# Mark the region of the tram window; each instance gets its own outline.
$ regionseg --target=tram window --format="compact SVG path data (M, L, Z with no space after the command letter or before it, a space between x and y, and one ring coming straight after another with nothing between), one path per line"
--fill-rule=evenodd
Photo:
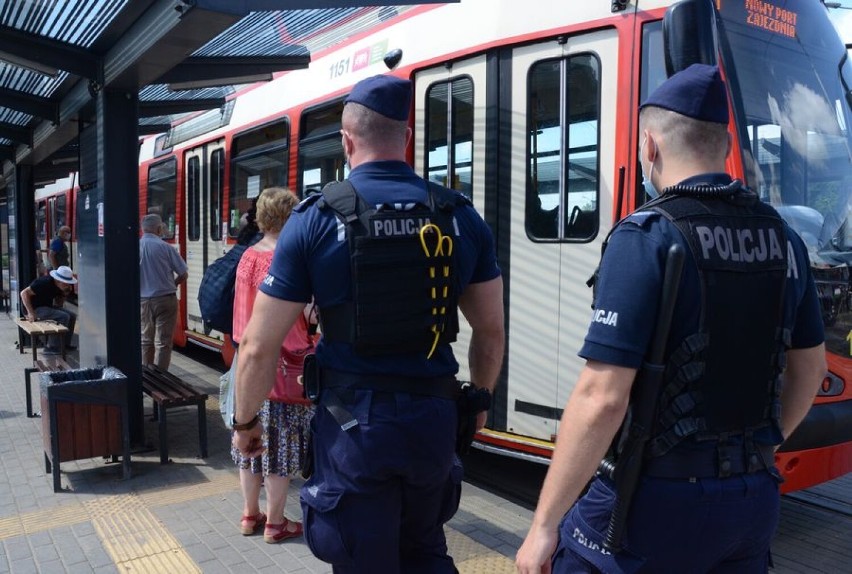
M473 82L468 76L432 85L427 92L426 126L427 132L427 149L425 161L426 177L431 181L456 189L472 200L473 98Z
M47 241L47 209L45 201L39 201L36 213L36 231L38 239L42 241Z
M176 197L177 193L176 174L176 158L172 157L164 161L151 166L148 175L148 182L147 213L160 215L165 225L164 237L168 239L174 238L176 223Z
M64 194L56 198L55 209L56 227L54 228L58 231L60 227L67 225L67 198Z
M187 239L191 241L198 241L201 235L200 228L200 193L201 181L200 162L197 156L189 157L187 168L187 183L186 187L187 195Z
M529 152L526 209L526 231L531 238L539 240L589 241L597 234L599 218L599 165L598 161L600 110L600 69L598 60L593 55L583 54L565 58L544 60L533 65L529 71L527 127Z
M259 192L268 187L287 185L288 171L288 152L289 124L286 119L251 131L234 138L231 175L232 181L229 203L229 214L228 231L230 238L238 235L241 216L251 208Z
M339 102L330 106L308 112L302 116L303 135L299 144L299 154L301 198L321 190L326 183L343 180L348 174L348 169L345 164L343 153L342 140L340 132L343 103Z
M210 179L209 198L210 238L213 240L222 240L222 218L223 198L224 176L224 150L220 148L213 151L210 157Z

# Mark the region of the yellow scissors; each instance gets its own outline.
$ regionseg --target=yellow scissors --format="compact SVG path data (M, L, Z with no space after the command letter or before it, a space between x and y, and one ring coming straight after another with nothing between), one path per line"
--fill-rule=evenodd
M430 223L423 226L420 230L419 235L422 248L427 258L451 256L453 251L453 242L452 237L443 234L441 230L437 225ZM437 346L441 332L437 324L433 324L431 329L434 334L433 343L427 355L427 359L431 357ZM442 306L439 311L438 306L433 306L432 311L432 316L442 315L446 315L446 306ZM426 235L431 233L434 233L436 238L434 250L430 250ZM442 269L444 279L448 278L450 273L450 269L449 265L444 265ZM436 279L436 270L435 266L430 266L429 271L430 279ZM431 297L436 304L438 298L435 286L431 287ZM448 296L448 287L445 283L442 294L442 298L446 300Z

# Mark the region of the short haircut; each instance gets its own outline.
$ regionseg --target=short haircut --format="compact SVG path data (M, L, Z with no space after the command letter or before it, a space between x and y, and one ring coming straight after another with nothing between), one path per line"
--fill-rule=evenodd
M162 224L162 220L160 216L156 214L148 214L143 217L140 224L143 232L148 233L158 233Z
M342 123L348 131L365 140L374 144L381 145L389 144L394 145L405 145L407 122L388 118L356 102L350 102L345 105L342 116Z
M686 159L695 158L719 158L724 159L727 152L727 125L719 123L697 120L666 109L650 106L640 110L640 130L650 129L663 135L666 142L665 149L673 154Z
M289 217L294 207L298 204L298 200L290 190L282 187L271 187L263 190L257 199L256 208L256 222L259 228L263 232L279 233Z

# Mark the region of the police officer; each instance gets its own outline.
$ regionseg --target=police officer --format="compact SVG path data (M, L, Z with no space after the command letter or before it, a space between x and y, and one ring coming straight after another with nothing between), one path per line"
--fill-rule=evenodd
M332 564L335 573L454 573L442 527L456 512L460 494L461 468L454 453L457 427L457 364L450 347L458 328L457 308L473 327L468 359L473 386L492 390L502 363L504 345L502 283L490 229L461 194L424 182L404 161L411 134L407 121L411 104L411 82L389 76L374 76L357 83L346 100L341 121L342 148L351 169L348 179L302 201L283 229L267 279L261 285L250 321L241 341L236 393L235 444L247 456L256 456L261 439L255 416L275 377L275 359L286 331L313 295L319 308L323 335L315 353L323 389L312 425L315 469L301 490L306 539L315 556ZM484 426L484 411L478 415L477 428Z
M779 508L777 471L773 468L773 449L793 431L806 414L826 370L820 311L805 246L774 210L724 172L729 149L727 92L717 67L695 64L668 79L643 103L640 113L640 162L649 196L662 195L619 223L609 237L601 261L594 300L596 310L580 355L588 361L564 410L554 455L527 538L518 552L516 562L519 572L581 572L767 572L769 543L777 523ZM621 551L609 551L604 543L615 499L612 480L600 475L593 480L587 493L574 504L612 443L631 401L635 377L650 349L668 248L677 242L687 252L665 353L666 370L637 488L630 505Z

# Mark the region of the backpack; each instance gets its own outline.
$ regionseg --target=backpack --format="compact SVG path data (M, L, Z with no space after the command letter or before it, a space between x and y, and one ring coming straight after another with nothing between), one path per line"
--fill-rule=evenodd
M262 237L258 233L253 240L246 244L238 244L206 268L200 284L198 294L198 300L205 333L213 329L229 335L232 333L233 309L237 266L245 250Z

